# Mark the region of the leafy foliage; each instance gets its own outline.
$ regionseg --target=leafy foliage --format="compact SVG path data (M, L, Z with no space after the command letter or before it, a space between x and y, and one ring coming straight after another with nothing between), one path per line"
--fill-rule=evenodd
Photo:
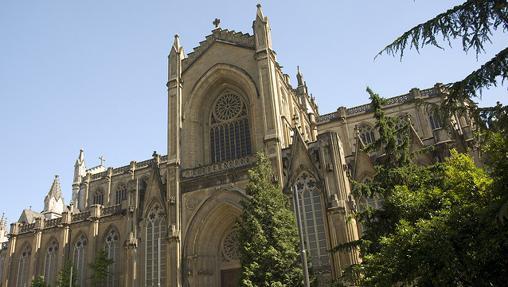
M506 120L506 110L501 106L485 114L492 129L485 137L484 150L488 158L485 170L478 168L470 157L452 150L451 157L444 162L426 166L417 166L409 160L403 161L408 150L402 145L394 145L394 136L391 120L376 110L384 100L369 90L377 122L381 137L376 143L386 154L376 165L377 173L371 182L353 184L353 191L356 195L380 197L383 201L383 207L379 209L368 208L356 214L365 230L359 243L364 261L360 264L352 267L346 272L343 281L364 286L502 286L508 279L508 243L508 225L499 223L495 218L499 218L500 208L506 201L507 187L508 143L505 131L508 127L503 124Z
M91 278L92 286L102 286L102 284L105 284L109 273L108 268L114 261L108 257L108 253L104 250L100 250L96 256L94 262L89 265L92 271L92 276Z
M42 276L38 276L40 277L36 277L33 281L32 279L31 287L48 287L48 284L47 286L44 280L44 277Z
M238 223L241 260L241 279L240 286L252 287L257 286L302 286L303 277L298 249L298 235L294 216L289 207L287 198L282 192L280 187L272 182L273 175L270 161L262 154L258 154L257 165L249 171L249 182L247 186L247 193L250 199L242 201L243 211L240 222Z
M75 274L71 275L73 272L72 271L73 266L71 261L65 261L63 267L59 272L57 278L57 286L60 287L74 287L78 286L77 283L77 278ZM72 275L72 280L71 282L71 277Z

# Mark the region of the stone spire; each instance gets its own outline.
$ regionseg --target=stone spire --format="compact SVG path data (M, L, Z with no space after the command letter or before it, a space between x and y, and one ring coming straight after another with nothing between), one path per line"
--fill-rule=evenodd
M50 189L44 200L44 208L43 213L48 220L53 218L60 217L62 212L63 212L65 207L64 200L62 196L61 188L58 175L56 175Z

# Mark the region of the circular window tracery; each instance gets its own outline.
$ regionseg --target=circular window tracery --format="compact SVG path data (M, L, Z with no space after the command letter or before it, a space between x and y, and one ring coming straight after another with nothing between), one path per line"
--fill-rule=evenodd
M237 229L233 229L228 235L227 234L223 241L223 254L225 259L228 260L236 260L240 258L238 239L239 234Z
M215 105L214 110L214 114L216 118L221 121L225 121L233 119L239 116L242 110L243 106L242 100L235 94L229 92L220 96Z

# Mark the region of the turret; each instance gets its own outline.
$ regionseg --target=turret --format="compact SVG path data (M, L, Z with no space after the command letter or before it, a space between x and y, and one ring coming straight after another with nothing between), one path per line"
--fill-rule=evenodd
M44 208L43 212L42 212L46 219L51 219L55 218L60 217L65 208L64 200L61 192L61 188L58 175L56 175L50 189L44 200Z
M86 168L84 158L84 153L83 149L80 149L80 152L78 158L75 163L74 168L74 175L72 187L72 202L74 206L78 206L80 185L82 180L82 177L86 175Z

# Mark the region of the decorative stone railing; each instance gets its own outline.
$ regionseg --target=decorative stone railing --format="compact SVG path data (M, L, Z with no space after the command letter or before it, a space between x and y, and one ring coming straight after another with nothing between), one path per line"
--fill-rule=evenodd
M115 167L112 171L112 175L124 174L125 173L130 171L131 169L131 164L123 166L116 168ZM136 169L138 169L146 167L151 165L154 160L155 159L149 159L140 162L136 162L135 165ZM99 179L107 176L108 174L108 170L101 172L92 175L91 178L93 180ZM159 157L161 162L167 160L167 155L164 155Z
M415 94L411 92L406 94L386 99L387 100L386 106L397 104L402 104L410 101L414 99ZM348 116L366 112L370 111L371 107L370 103L346 109L346 113ZM325 114L318 117L317 122L322 123L334 120L339 119L339 114L337 111L331 113ZM437 88L431 88L427 89L418 91L423 98L436 96L440 94Z
M25 233L33 231L35 228L35 223L30 223L32 224L27 224L21 225L20 229L20 233Z
M62 218L53 218L55 219L50 219L45 221L44 223L44 227L47 228L49 228L57 226L62 223Z
M72 217L72 223L86 220L90 217L90 211L85 211L87 212L82 212L77 214L73 214Z
M182 171L182 178L191 178L203 176L221 172L232 169L248 166L254 163L256 159L255 156L250 156L228 161L226 161L209 165L190 169L186 169Z
M103 216L112 215L120 212L121 210L121 205L112 205L114 206L103 207L102 211L101 212L101 216Z

